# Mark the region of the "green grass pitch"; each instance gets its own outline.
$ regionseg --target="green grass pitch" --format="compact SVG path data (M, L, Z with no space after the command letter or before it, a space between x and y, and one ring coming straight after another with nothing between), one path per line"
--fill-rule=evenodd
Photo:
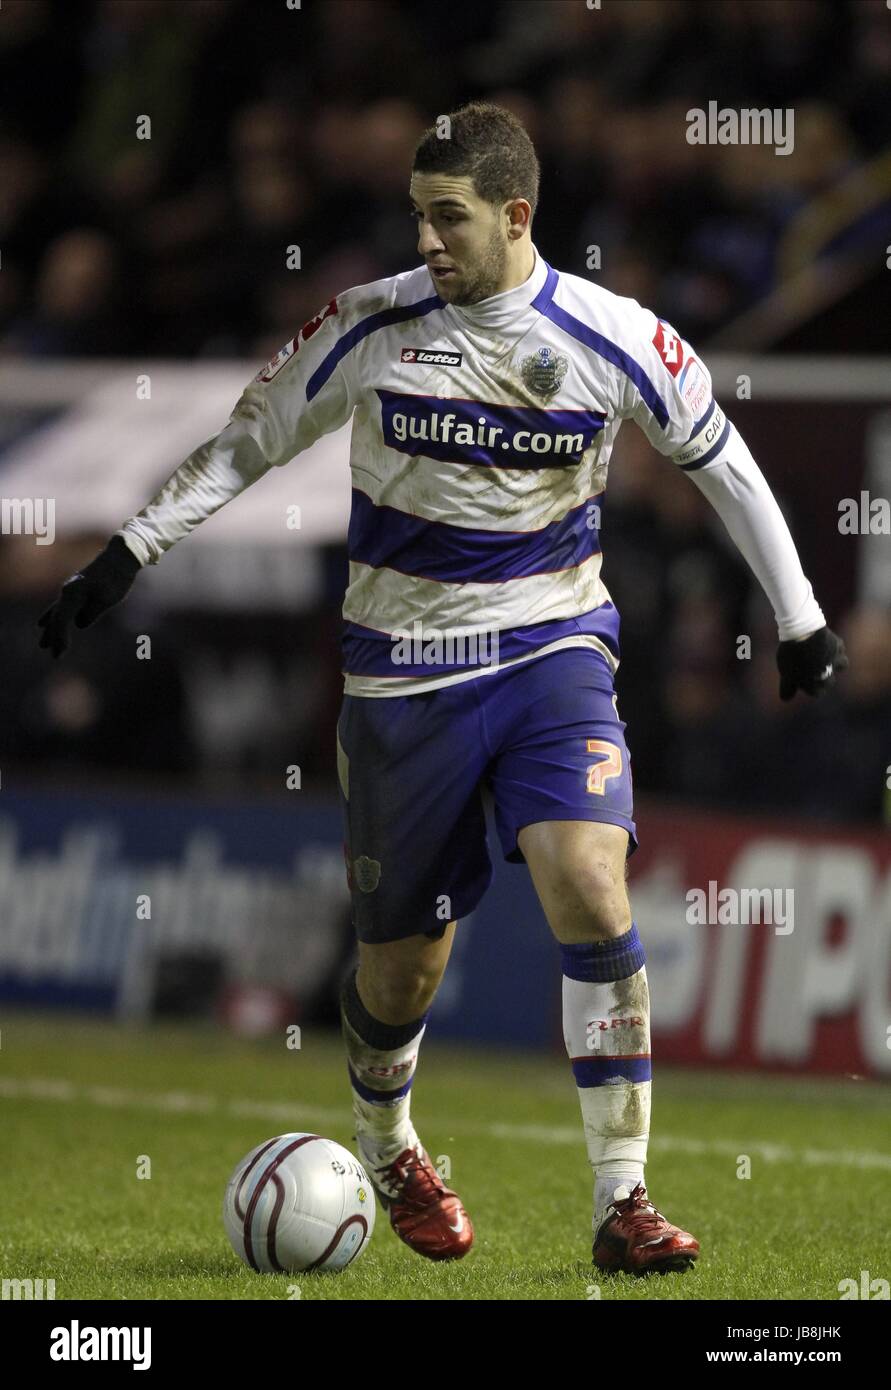
M231 1299L672 1300L839 1299L839 1280L891 1276L886 1214L891 1208L891 1090L856 1079L828 1082L655 1069L648 1189L657 1207L700 1239L703 1254L695 1270L645 1279L596 1276L590 1263L591 1177L584 1151L576 1094L565 1058L453 1049L425 1040L414 1090L413 1119L431 1156L449 1156L451 1176L475 1223L476 1246L464 1261L437 1266L413 1254L395 1238L380 1207L371 1246L343 1274L254 1275L229 1247L220 1216L224 1186L235 1163L255 1144L278 1133L296 1129L322 1133L353 1149L345 1060L336 1034L307 1029L299 1052L279 1041L243 1042L209 1028L163 1026L138 1031L80 1019L7 1013L0 1036L0 1148L5 1200L0 1242L0 1278L54 1278L57 1299ZM151 1178L136 1177L140 1155L151 1160ZM742 1154L751 1159L751 1178L737 1177Z

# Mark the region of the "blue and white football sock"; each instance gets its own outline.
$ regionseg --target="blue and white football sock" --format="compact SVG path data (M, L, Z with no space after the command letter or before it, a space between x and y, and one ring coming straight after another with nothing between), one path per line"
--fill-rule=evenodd
M649 1137L651 1090L650 1021L644 949L634 923L625 934L608 942L561 945L563 980L563 1032L579 1095L588 1155L595 1177L593 1229L596 1233L605 1216L607 1206L620 1186L630 1191L642 1181Z
M368 1169L378 1168L392 1161L406 1148L415 1148L420 1154L422 1147L410 1119L410 1097L420 1044L425 1030L428 1014L402 1025L391 1025L375 1019L366 1009L359 996L354 971L341 992L341 1022L347 1051L357 1140L361 1159Z

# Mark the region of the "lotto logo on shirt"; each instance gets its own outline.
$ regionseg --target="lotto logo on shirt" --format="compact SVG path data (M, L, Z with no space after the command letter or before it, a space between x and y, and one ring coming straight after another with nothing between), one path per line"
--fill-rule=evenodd
M509 468L535 469L577 466L585 452L596 442L606 419L605 413L582 409L544 409L430 396L412 396L379 389L383 439L390 448L414 456L424 456L442 461Z
M663 321L659 319L653 342L666 368L672 376L677 376L683 364L683 346L680 338L670 326Z
M400 362L418 365L437 365L458 366L462 365L462 353L454 351L425 349L408 347L404 347L401 351Z

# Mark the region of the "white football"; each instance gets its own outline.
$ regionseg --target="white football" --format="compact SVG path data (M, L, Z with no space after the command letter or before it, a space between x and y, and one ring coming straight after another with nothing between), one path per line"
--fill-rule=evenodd
M223 1222L235 1252L254 1270L265 1272L292 1272L314 1270L342 1270L362 1253L372 1234L375 1221L375 1197L365 1169L351 1153L341 1145L318 1135L294 1132L277 1136L254 1148L236 1167L227 1186L223 1208Z

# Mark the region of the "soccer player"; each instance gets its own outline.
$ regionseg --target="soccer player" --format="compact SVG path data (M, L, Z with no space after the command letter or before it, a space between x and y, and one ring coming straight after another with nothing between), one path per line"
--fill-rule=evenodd
M533 144L515 116L495 105L474 102L451 114L446 138L428 129L417 146L409 188L423 265L333 297L247 386L223 431L193 452L145 509L129 520L41 618L43 645L60 655L71 625L85 627L126 594L135 574L272 467L282 465L352 417L349 582L343 609L345 686L336 750L358 966L342 993L342 1015L358 1147L398 1236L415 1251L433 1260L462 1257L472 1245L473 1227L458 1195L443 1185L410 1120L410 1095L429 1010L447 963L458 920L476 909L491 879L481 790L491 791L502 849L509 862L525 862L562 956L564 1037L578 1092L594 1184L593 1259L603 1271L685 1270L700 1252L697 1240L657 1211L644 1186L651 1101L650 1011L644 947L626 892L626 859L637 848L628 753L614 693L620 619L601 577L599 506L616 431L629 418L708 498L764 589L778 621L780 694L819 694L848 662L813 595L778 505L744 442L713 397L708 369L672 327L640 304L549 266L531 239L540 172Z

